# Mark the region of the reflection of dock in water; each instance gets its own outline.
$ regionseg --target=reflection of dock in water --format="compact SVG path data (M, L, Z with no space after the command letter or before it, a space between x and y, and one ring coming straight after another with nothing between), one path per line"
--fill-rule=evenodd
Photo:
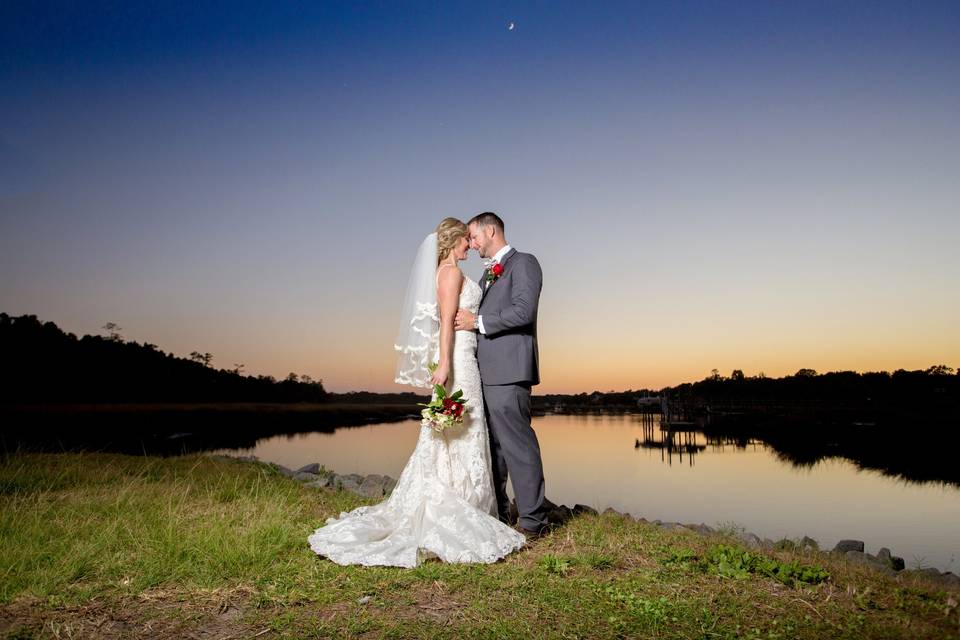
M730 437L706 437L696 422L681 420L666 421L662 419L666 415L642 414L640 420L642 431L642 438L635 438L635 449L660 450L662 461L672 466L674 456L678 457L680 463L684 463L684 453L690 466L694 465L696 455L703 452L709 447L711 451L721 452L730 447L740 450L750 447L755 450L764 443L755 439L744 440Z
M689 414L686 407L678 401L665 396L661 396L661 425L668 428L678 430L688 430L693 431L692 427L697 426L697 422Z
M660 450L662 461L672 466L673 459L675 455L679 458L679 463L683 463L685 453L689 465L693 466L696 454L706 449L706 444L700 442L702 434L691 428L685 428L675 422L672 427L667 425L657 416L650 414L643 414L641 420L643 439L635 439L635 448L639 448Z

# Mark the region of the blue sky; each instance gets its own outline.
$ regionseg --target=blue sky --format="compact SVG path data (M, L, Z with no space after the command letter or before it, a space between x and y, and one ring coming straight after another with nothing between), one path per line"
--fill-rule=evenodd
M958 316L960 140L960 6L955 3L269 3L165 3L159 6L133 3L6 3L0 16L0 310L36 314L76 333L95 332L108 320L119 323L128 337L179 353L210 351L218 367L243 362L250 373L308 373L335 389L394 389L392 344L408 265L419 242L442 218L495 210L507 220L508 240L539 258L546 272L540 324L544 392L654 387L702 377L715 367L779 375L804 367L826 370L960 365L960 339L951 322ZM474 278L481 270L475 257L463 267Z

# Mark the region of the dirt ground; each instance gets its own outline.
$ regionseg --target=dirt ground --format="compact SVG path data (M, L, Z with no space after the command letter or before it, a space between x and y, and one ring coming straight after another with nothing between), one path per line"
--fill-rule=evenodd
M229 638L270 637L271 628L253 629L244 619L249 607L247 593L214 594L198 599L171 593L155 592L110 603L96 601L80 606L49 607L36 600L23 599L0 607L0 636L11 638L100 638L107 640L126 638L157 638L212 639L225 640Z

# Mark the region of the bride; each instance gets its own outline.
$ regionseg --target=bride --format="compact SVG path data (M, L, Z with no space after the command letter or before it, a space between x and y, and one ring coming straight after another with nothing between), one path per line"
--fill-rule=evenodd
M493 563L525 544L525 536L498 519L492 477L490 453L479 370L476 358L477 337L474 331L454 331L454 320L458 307L477 312L483 294L479 284L465 277L456 263L466 259L469 246L467 225L454 218L446 218L421 244L414 263L401 316L401 326L396 349L400 353L395 382L428 388L440 383L452 392L461 389L467 401L463 423L438 432L429 426L421 426L418 441L391 495L379 504L361 507L332 519L307 538L313 551L341 565L351 564L414 567L433 556L449 563ZM435 361L438 365L432 375L427 365Z

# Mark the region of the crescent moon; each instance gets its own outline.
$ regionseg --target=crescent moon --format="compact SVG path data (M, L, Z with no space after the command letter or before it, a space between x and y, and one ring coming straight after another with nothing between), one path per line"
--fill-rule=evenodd
M510 31L514 30L515 26L515 22L511 21L508 26L508 31Z

